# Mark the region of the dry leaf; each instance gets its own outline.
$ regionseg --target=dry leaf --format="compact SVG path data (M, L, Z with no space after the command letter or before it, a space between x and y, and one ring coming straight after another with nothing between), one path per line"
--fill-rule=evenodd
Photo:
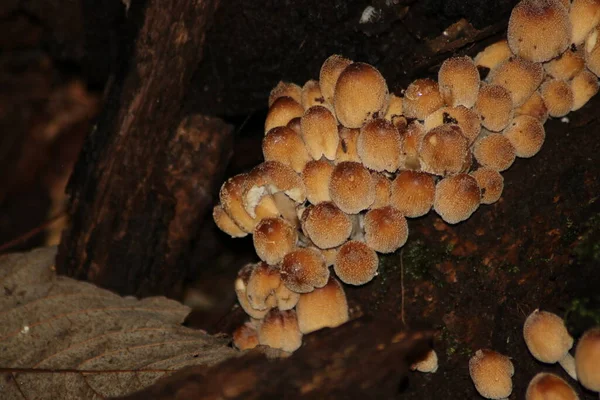
M35 250L29 253L7 255L0 258L0 396L3 400L14 399L96 399L127 394L149 386L158 379L183 367L193 365L212 365L235 355L235 351L227 346L227 341L180 325L191 309L177 302L160 296L141 300L131 297L122 297L87 283L56 275L54 268L55 247Z

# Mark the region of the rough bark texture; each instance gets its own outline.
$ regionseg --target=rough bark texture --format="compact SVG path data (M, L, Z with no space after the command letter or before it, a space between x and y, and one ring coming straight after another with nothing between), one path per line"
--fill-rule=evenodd
M185 260L191 238L212 201L213 186L228 158L227 145L232 130L218 119L196 116L187 117L181 110L188 84L201 58L205 31L217 5L217 1L206 0L168 1L151 0L143 6L138 1L127 11L129 20L123 31L123 42L119 48L118 68L111 79L104 110L95 129L90 133L70 183L72 225L63 235L57 263L60 273L87 280L120 293L140 295L163 294L179 297L187 270L178 263Z

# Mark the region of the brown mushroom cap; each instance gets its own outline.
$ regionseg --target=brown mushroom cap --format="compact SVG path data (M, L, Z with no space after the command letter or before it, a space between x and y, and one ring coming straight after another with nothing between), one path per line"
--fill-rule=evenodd
M365 63L356 62L346 67L339 76L335 89L334 98L334 107L337 118L342 125L349 128L360 128L366 121L384 114L387 107L389 91L385 80L377 69L370 65Z
M332 202L322 202L306 209L303 214L302 219L302 228L305 233L318 248L326 249L336 247L340 245L346 241L352 232L352 222L349 216L342 211Z
M329 188L331 177L334 167L332 164L325 160L313 160L306 164L305 168L302 173L302 180L306 189L306 196L309 202L313 204L317 204L324 201L330 201Z
M433 204L435 193L435 183L433 177L426 173L418 171L402 171L396 177L392 183L391 188L390 204L397 209L407 217L414 218L427 214L431 208Z
M477 351L473 357L469 360L469 373L479 394L484 397L490 399L504 399L509 397L512 392L512 377L514 374L514 366L508 357L489 349L483 349Z
M424 126L427 131L444 124L457 124L461 129L462 133L467 139L469 144L472 144L479 135L481 130L481 123L480 116L474 111L461 105L457 107L443 107L429 115L424 122Z
M275 307L276 304L275 291L281 284L279 268L271 266L264 262L262 262L255 265L251 271L246 286L246 296L251 307L257 310L266 310Z
M334 270L336 274L344 283L352 285L362 285L367 283L373 279L377 274L378 264L378 257L375 251L365 243L357 241L351 240L342 245L338 252L334 266Z
M253 234L253 241L256 252L260 259L271 265L280 263L285 255L291 251L295 246L298 238L297 233L293 226L288 222L281 218L265 218L256 227Z
M265 161L278 161L293 168L298 174L302 171L307 163L311 158L300 135L290 128L283 126L274 128L267 132L262 143L262 148Z
M295 310L282 311L277 309L273 309L269 311L260 325L258 332L258 340L261 345L266 345L272 348L280 349L288 352L292 352L298 349L302 343L302 334L300 331Z
M497 42L490 45L483 50L475 56L474 63L478 68L483 69L491 70L495 68L500 64L513 55L510 49L506 40L502 40Z
M541 84L544 74L542 64L533 62L517 57L511 57L490 72L488 79L488 83L499 85L507 89L510 94L514 108L522 105L535 91Z
M559 0L523 0L514 7L509 20L507 36L509 46L513 53L527 60L535 62L542 62L547 61L561 54L571 44L571 24L567 10Z
M339 127L338 131L339 135L339 141L338 148L336 153L335 162L337 164L347 161L357 162L361 162L360 158L358 154L358 137L360 133L360 129L352 129L340 126Z
M541 148L545 139L545 131L543 125L535 118L525 115L520 115L515 117L509 126L505 130L503 133L508 139L514 147L516 156L523 158L528 158L534 156Z
M331 55L322 65L320 72L319 83L322 94L326 102L333 105L334 101L333 101L336 84L340 75L345 68L353 62L339 55Z
M466 56L464 57L453 57L448 59L443 62L439 70L438 75L439 89L442 97L447 105L454 107L459 106L464 106L469 109L474 105L477 98L480 82L479 73L472 59Z
M387 178L384 174L377 172L372 172L371 175L373 179L374 183L375 191L375 199L373 203L370 207L371 209L383 207L389 205L391 192L391 180Z
M519 107L515 109L515 115L528 115L537 119L543 124L547 121L549 115L548 110L538 90L532 94L528 100Z
M330 273L326 265L325 259L321 252L313 248L300 248L286 255L283 260L281 267L281 279L287 288L297 293L306 293L326 285L328 281Z
M573 104L571 111L577 110L584 106L592 97L598 93L599 87L597 76L587 70L582 71L573 78L570 84L573 95Z
M600 2L597 0L573 0L570 7L569 14L570 22L572 27L571 42L576 45L581 44L592 30L600 24Z
M444 105L444 101L440 92L439 89L438 83L431 79L417 79L409 85L404 94L403 105L403 109L405 117L410 118L415 118L423 121L428 115L440 108Z
M213 219L218 228L222 231L229 235L233 238L238 238L246 236L247 232L244 231L229 217L220 204L217 204L213 209Z
M436 185L436 189L434 201L434 209L442 218L446 223L455 224L469 218L478 207L480 203L481 196L480 189L475 178L466 174L460 174L453 176L444 178Z
M400 158L402 150L402 142L399 132L393 124L385 119L377 118L368 122L360 129L360 133L358 137L357 148L359 156L364 166L375 171L383 171L394 172L399 168Z
M310 293L302 294L296 308L300 331L305 334L327 327L334 328L348 321L349 317L348 306L345 294L341 284L331 275L328 282L324 287L316 289Z
M575 360L577 376L582 385L588 389L600 393L600 327L596 327L586 331L579 341L576 349Z
M408 125L405 131L400 133L404 137L403 144L404 151L401 157L401 169L419 170L421 167L419 157L419 153L422 143L424 137L427 132L421 122L415 120Z
M574 97L569 83L563 80L553 79L549 79L542 84L540 91L543 100L548 110L549 115L553 117L562 117L569 113L574 103Z
M569 80L571 79L585 68L585 61L583 55L579 52L569 49L558 57L544 64L544 68L547 74L556 79L565 80Z
M417 362L411 366L411 370L416 370L420 372L427 373L435 373L438 368L438 357L436 351L432 349L426 354L425 358Z
M370 207L375 198L374 183L372 178L369 172L362 164L354 162L343 162L336 165L331 176L330 189L330 196L333 202L344 212L348 214L355 214Z
M499 200L504 187L504 179L498 171L490 168L482 167L474 171L469 174L474 177L481 191L481 204L491 204Z
M292 99L298 103L301 103L301 96L302 90L299 85L293 83L280 81L271 91L269 96L268 103L269 109L278 98L286 96Z
M304 109L300 104L300 103L288 96L283 96L276 99L270 107L265 122L265 133L276 127L285 126L294 118L301 117L304 113Z
M385 114L384 118L393 123L396 127L396 122L399 118L403 118L403 99L395 94L390 94L388 108Z
M528 348L532 355L539 361L552 364L558 362L566 355L573 345L573 339L569 334L562 319L555 314L544 311L535 310L528 317L525 322L523 329L523 335Z
M282 282L277 288L274 293L277 304L277 309L284 311L293 309L299 301L300 294L290 290Z
M579 400L579 397L572 387L560 377L554 374L542 372L537 374L530 382L527 389L525 400L545 400L549 399L564 400Z
M323 156L330 160L334 160L337 151L339 140L337 119L326 107L318 105L308 109L301 119L301 135L307 148L309 153L313 159L318 160Z
M255 327L250 323L246 322L235 330L233 333L233 343L236 348L240 350L248 350L254 348L259 345L258 334Z
M377 252L384 253L391 253L395 251L406 243L408 236L408 225L406 219L403 214L392 206L385 206L385 207L373 209L367 212L364 218L365 241L367 245Z
M239 271L234 286L238 301L243 310L250 316L257 319L262 319L266 314L270 308L275 306L275 299L271 297L267 299L267 307L262 310L258 310L252 307L247 296L247 288L249 280L253 270L262 263L255 264L247 264Z
M500 131L507 126L513 114L513 104L511 96L507 89L499 85L488 85L482 84L479 93L477 101L474 108L480 114L483 127L491 131Z
M449 174L459 173L462 169L468 150L468 142L458 125L450 125L446 124L437 127L431 130L425 135L421 144L420 153L420 159L421 167L423 171L443 176Z
M315 80L308 80L304 85L302 89L301 96L301 104L306 111L311 107L318 105L324 106L328 108L332 111L333 110L330 104L326 103L325 99L322 94L320 87L319 82Z
M480 138L474 143L473 149L473 153L478 163L483 166L499 171L503 171L509 168L513 163L516 157L515 150L507 137L500 133L491 133Z
M600 42L599 38L600 34L600 28L596 28L590 33L586 39L584 49L584 54L587 68L596 75L600 77Z

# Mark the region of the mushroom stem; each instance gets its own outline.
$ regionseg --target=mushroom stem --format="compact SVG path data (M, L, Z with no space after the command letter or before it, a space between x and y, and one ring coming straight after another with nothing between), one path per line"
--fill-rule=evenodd
M575 360L573 356L568 352L567 352L565 356L560 360L558 362L571 378L577 381L578 380L576 371Z

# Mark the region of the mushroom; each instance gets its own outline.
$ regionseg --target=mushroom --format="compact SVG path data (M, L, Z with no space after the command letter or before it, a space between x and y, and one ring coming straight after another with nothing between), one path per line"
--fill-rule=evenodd
M515 115L528 115L537 119L543 124L547 121L549 115L548 110L539 92L540 91L535 91L525 103L524 103L514 111Z
M540 90L541 95L551 117L562 117L570 112L574 104L574 97L569 83L563 80L553 79L549 79L544 82L541 87Z
M293 83L281 81L271 90L268 101L268 105L270 108L278 98L286 96L292 99L298 103L301 103L301 96L302 90L299 85Z
M475 65L480 70L480 74L483 72L482 80L486 77L489 71L495 68L500 64L513 55L506 40L501 40L486 47L485 49L478 53L474 60Z
M427 131L425 130L424 125L420 122L415 120L411 122L403 133L404 141L404 151L401 157L401 169L419 170L421 167L419 159L419 153L423 139Z
M391 192L391 181L384 174L377 172L370 172L374 183L375 191L375 199L373 203L370 207L371 209L380 208L389 205Z
M234 286L238 301L243 310L251 317L257 319L262 319L267 313L269 308L275 306L275 303L271 297L267 304L271 307L259 310L252 307L247 296L247 287L252 272L260 263L256 264L248 264L239 270Z
M313 159L318 160L323 156L330 160L334 160L339 142L338 127L337 121L334 115L326 107L319 105L310 107L301 118L301 135L307 148L309 153Z
M378 262L378 257L375 251L365 243L353 240L351 240L342 245L337 253L334 268L335 273L344 283L352 285L362 285L367 283L373 279L377 274Z
M324 106L333 112L332 104L326 103L325 99L322 94L320 87L319 82L315 80L308 80L302 88L301 97L301 104L305 110L307 110L312 107L318 105Z
M522 58L535 62L542 62L547 61L561 54L571 44L571 24L567 10L559 0L522 0L513 9L509 21L507 34L508 44L513 53Z
M320 71L319 82L321 92L326 102L333 105L334 101L333 101L335 89L339 76L346 67L352 63L352 61L339 55L332 55L323 63Z
M600 44L598 40L599 33L599 29L597 28L590 33L586 39L584 50L585 59L586 63L586 67L597 76L600 77Z
M262 148L265 161L278 161L293 168L296 173L301 173L307 163L311 158L300 135L290 128L285 126L281 126L269 130L263 139Z
M432 349L427 352L427 353L423 359L411 365L411 370L416 370L420 372L427 373L435 373L438 368L438 357L436 351Z
M280 349L287 352L293 352L301 346L302 342L302 334L300 331L295 310L282 311L277 309L272 309L267 313L258 330L258 340L261 345L266 345L272 348Z
M499 85L507 89L510 94L514 108L523 104L541 84L544 74L542 64L530 61L517 57L511 57L491 71L487 79L489 83Z
M548 312L535 309L528 317L525 322L523 329L523 335L528 348L532 355L539 361L551 364L558 362L572 378L576 380L577 376L575 368L575 362L569 351L573 345L573 339L569 334L562 319L555 314Z
M564 400L580 400L574 389L566 382L561 378L555 374L542 372L537 374L530 382L527 389L525 399L528 400L545 400L549 399Z
M513 163L516 157L515 150L509 139L504 135L500 133L491 133L481 137L474 143L473 152L475 158L480 165L499 171L503 171L509 168Z
M596 327L590 329L584 333L576 347L575 359L576 373L581 384L588 389L596 392L600 392L600 327Z
M246 295L251 307L256 310L267 310L276 306L277 302L275 296L275 292L281 283L279 268L271 266L264 262L255 264L250 273L246 286Z
M458 125L453 125L445 124L432 129L426 133L421 144L420 152L420 163L423 171L442 176L450 174L455 174L462 171L464 162L468 151L468 142Z
M458 174L458 175L447 177L437 183L433 207L440 217L446 222L450 224L455 224L469 218L478 207L480 203L481 197L480 189L475 178L466 174Z
M575 76L570 83L573 96L573 103L571 111L576 111L585 105L592 97L598 93L599 87L598 80L596 76L588 70L584 70Z
M581 44L592 30L600 24L600 1L596 0L573 0L569 12L570 23L572 27L571 42L576 45Z
M316 246L322 249L327 249L337 247L346 241L352 232L352 222L349 216L342 211L332 202L322 202L307 208L302 215L302 228L305 233Z
M242 351L247 350L254 348L259 345L258 334L255 327L253 323L249 322L246 322L235 330L233 333L233 345L238 349Z
M448 59L443 62L439 70L438 75L439 90L444 101L448 105L453 107L462 106L469 108L473 107L477 98L480 82L479 73L472 59L466 56L464 57L453 57Z
M284 311L293 309L299 301L300 294L290 290L282 281L281 284L276 288L274 293L277 304L277 309ZM281 276L281 270L280 273Z
M418 171L401 171L396 177L392 183L391 188L390 204L397 209L407 217L414 218L427 214L432 207L435 195L435 183L433 177L426 173Z
M499 200L504 187L504 179L498 171L490 168L481 167L469 174L474 177L481 191L481 204L491 204Z
M334 107L337 118L342 125L349 128L359 128L368 120L384 115L387 108L388 97L389 93L386 81L378 70L369 64L357 62L349 65L343 70L339 77L335 86L334 99Z
M400 158L402 150L402 141L399 132L393 124L385 119L377 118L366 123L360 130L357 145L358 154L364 166L375 171L383 171L394 172L399 168Z
M358 137L360 133L360 129L352 129L341 126L338 127L339 141L338 148L336 154L335 160L335 164L347 161L357 162L361 162L358 152Z
M461 105L456 107L443 107L429 115L425 120L424 123L425 130L427 131L444 124L455 124L459 126L463 135L467 138L469 144L472 144L479 135L481 130L481 123L480 116L474 111Z
M585 62L584 58L580 52L569 49L558 57L544 64L544 68L547 74L556 79L563 80L569 80L571 79L585 68Z
M403 115L403 99L395 94L390 94L388 108L385 114L384 118L394 124L394 126L398 127L398 124L402 119L405 123L406 120Z
M370 173L362 164L355 162L341 162L334 167L329 188L332 201L344 212L348 214L355 214L370 207L375 199L374 183Z
M479 349L469 361L469 372L475 386L480 395L488 399L505 399L509 397L512 392L512 377L514 374L514 367L509 357L488 349Z
M306 196L309 202L313 204L317 204L324 201L330 201L329 188L331 177L334 167L332 164L325 160L314 160L307 163L302 173L302 180L306 190Z
M284 258L281 267L281 279L287 288L297 293L307 293L317 288L323 287L327 284L330 273L324 257L319 250L312 248L301 248L287 254Z
M285 255L291 251L295 246L298 239L297 233L293 226L287 221L281 218L265 218L256 227L253 234L253 241L256 252L260 259L264 261L270 265L274 265L280 263Z
M535 118L525 115L519 115L514 118L509 126L502 132L514 147L516 156L522 158L529 158L537 154L544 142L545 138L545 131L543 125Z
M474 109L480 114L482 126L491 131L500 131L507 126L513 114L513 104L510 92L502 86L491 84L482 84L478 96Z
M366 244L374 250L381 253L391 253L395 251L406 243L408 236L408 225L406 219L403 214L392 206L384 206L386 207L372 209L368 211L364 217L364 222L365 240Z
M438 83L431 79L417 79L409 85L404 94L403 105L403 111L406 118L415 118L419 120L423 120L430 114L440 108L444 105L444 101L439 90Z
M295 118L300 117L304 114L304 109L299 102L287 96L283 96L277 98L270 107L265 122L265 133L276 127L285 126L292 120Z
M220 204L217 204L213 209L213 219L218 228L222 231L229 235L233 238L237 238L244 237L248 234L244 231L229 217Z
M304 335L326 327L334 328L348 321L349 317L348 305L344 291L341 284L331 275L328 282L324 287L316 289L312 292L300 295L300 299L296 307L298 322L300 330Z

